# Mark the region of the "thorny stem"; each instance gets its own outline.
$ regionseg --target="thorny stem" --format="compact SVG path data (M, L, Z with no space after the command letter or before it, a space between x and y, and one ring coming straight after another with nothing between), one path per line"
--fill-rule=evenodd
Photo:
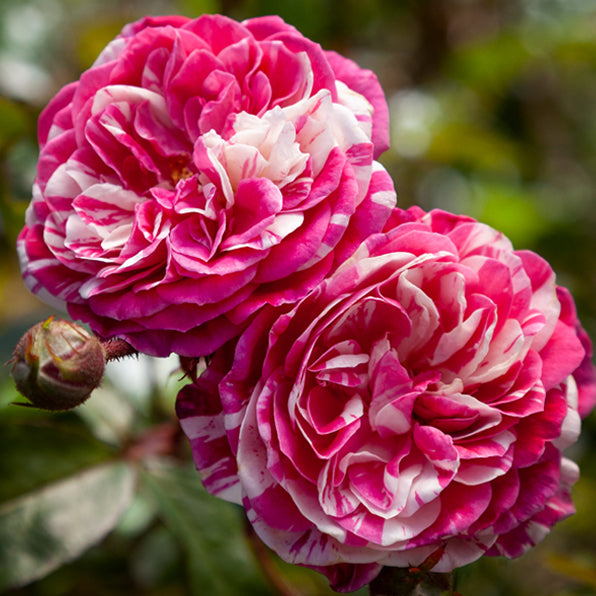
M124 357L138 354L138 352L129 344L124 340L118 338L115 338L104 341L100 341L105 352L107 362L120 359Z

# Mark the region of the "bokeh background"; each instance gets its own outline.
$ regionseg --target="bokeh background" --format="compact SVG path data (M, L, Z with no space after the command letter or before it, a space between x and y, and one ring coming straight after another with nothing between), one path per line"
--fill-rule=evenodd
M366 0L29 0L0 0L0 359L6 363L17 340L30 325L52 314L21 283L14 245L30 195L37 160L36 119L43 106L61 86L77 78L125 23L147 14L178 13L193 17L205 12L220 12L238 19L276 13L327 49L337 50L378 73L391 109L392 147L381 159L395 179L401 206L439 207L473 216L505 232L517 247L535 250L551 262L560 283L573 291L584 327L596 339L596 3L592 0ZM150 360L141 357L110 365L105 383L87 403L73 412L50 415L10 404L19 399L8 377L10 365L0 370L0 592L18 596L109 595L331 595L325 580L313 572L283 564L252 540L238 508L210 498L202 489L173 415L174 396L181 383L175 359ZM594 415L585 422L582 438L571 454L581 465L583 475L574 492L578 514L557 526L544 543L517 561L486 558L458 572L458 590L466 596L596 595L596 423Z

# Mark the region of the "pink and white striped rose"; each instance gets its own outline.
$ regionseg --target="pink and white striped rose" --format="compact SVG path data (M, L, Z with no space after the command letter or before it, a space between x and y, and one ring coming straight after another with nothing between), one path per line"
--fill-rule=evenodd
M234 336L263 305L293 302L312 288L370 233L381 230L396 200L391 179L375 159L388 145L388 113L383 94L375 75L333 52L325 51L276 16L238 22L213 14L192 20L180 17L147 18L127 26L79 80L63 88L42 113L39 122L40 156L33 197L18 244L24 278L29 288L42 298L68 310L72 317L86 321L101 337L120 336L141 351L155 355L179 354L191 356L206 355Z
M496 231L467 217L414 208L395 211L384 234L372 234L348 261L292 309L262 311L240 338L218 350L204 374L178 394L177 411L207 489L215 495L244 505L257 534L286 561L316 568L329 576L336 590L351 591L371 581L383 565L405 567L421 564L431 553L443 553L433 571L446 572L487 555L519 556L546 535L555 523L574 512L569 490L578 477L578 467L561 452L577 440L581 418L593 408L596 396L590 342L579 324L570 293L556 284L552 268L534 252L513 250L509 241Z

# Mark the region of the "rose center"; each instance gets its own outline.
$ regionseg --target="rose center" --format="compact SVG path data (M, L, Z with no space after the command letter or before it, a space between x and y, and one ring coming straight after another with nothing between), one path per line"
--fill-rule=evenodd
M174 186L181 180L186 179L192 176L193 172L188 168L187 164L187 160L182 156L178 156L171 159L170 162L170 177L174 185Z

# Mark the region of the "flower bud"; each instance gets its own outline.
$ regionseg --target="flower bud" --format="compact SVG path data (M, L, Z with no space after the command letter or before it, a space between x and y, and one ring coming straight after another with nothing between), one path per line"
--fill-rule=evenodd
M23 335L14 350L12 373L18 391L28 398L33 406L43 409L57 411L71 409L83 403L100 383L103 376L106 358L104 349L98 339L73 322L51 318L36 324Z

